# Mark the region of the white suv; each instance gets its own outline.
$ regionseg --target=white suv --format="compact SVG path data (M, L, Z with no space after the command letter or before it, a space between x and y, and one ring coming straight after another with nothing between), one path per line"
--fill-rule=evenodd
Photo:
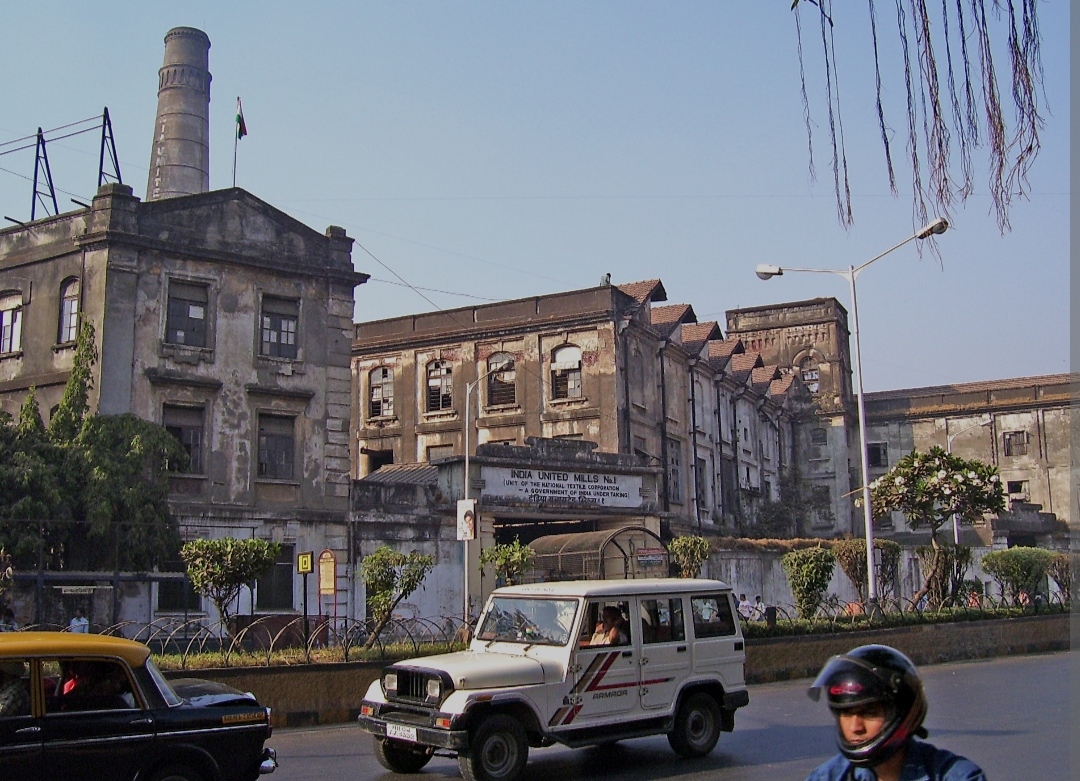
M456 756L466 781L514 781L525 769L529 748L560 744L577 747L663 733L681 756L696 757L711 753L722 731L733 730L735 710L749 702L744 680L744 644L730 588L721 581L693 579L651 579L643 580L551 582L497 589L491 594L467 651L395 662L370 687L361 705L360 726L374 736L376 757L383 766L398 773L418 772L435 754Z

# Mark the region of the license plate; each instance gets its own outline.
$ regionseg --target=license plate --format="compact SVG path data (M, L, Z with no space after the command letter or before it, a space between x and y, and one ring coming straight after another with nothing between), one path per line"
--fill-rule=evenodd
M413 742L417 742L417 735L416 728L411 726L404 726L392 724L387 724L386 729L386 737Z

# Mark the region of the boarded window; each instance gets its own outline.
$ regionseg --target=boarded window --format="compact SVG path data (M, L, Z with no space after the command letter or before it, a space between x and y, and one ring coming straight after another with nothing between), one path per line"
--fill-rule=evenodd
M257 580L256 593L256 607L260 610L293 610L293 581L295 546L291 544L281 544L279 558L267 574Z
M385 367L379 367L370 373L370 388L369 417L393 416L394 412L394 386L392 369Z
M1023 456L1028 454L1028 439L1027 432L1023 431L1013 431L1011 432L1004 432L1003 436L1004 442L1004 456Z
M881 442L871 442L867 444L867 451L868 463L869 467L884 468L889 467L888 447L887 443Z
M295 423L293 418L273 415L260 415L258 434L258 477L268 479L282 479L291 480L294 476Z
M452 389L452 367L447 361L433 361L428 365L427 376L426 411L431 412L443 411L452 409L453 398Z
M510 405L516 404L516 376L515 363L513 357L506 353L495 353L487 361L488 381L488 402L489 406Z
M675 440L668 440L667 455L668 487L669 502L681 504L683 500L681 480L682 475L681 464L681 444Z
M168 432L178 440L188 456L187 465L178 471L190 474L203 474L202 448L203 440L204 413L202 408L192 408L169 405L164 405L162 416L162 425Z
M260 353L265 356L292 359L297 358L297 337L299 306L299 300L264 296L262 302Z
M811 445L820 446L826 445L828 440L827 434L827 430L823 428L816 428L810 431Z
M174 281L169 283L165 342L173 344L200 347L206 347L208 343L207 312L208 302L208 289L205 285Z
M582 397L581 351L579 347L568 345L554 351L551 374L552 392L552 399L570 399Z

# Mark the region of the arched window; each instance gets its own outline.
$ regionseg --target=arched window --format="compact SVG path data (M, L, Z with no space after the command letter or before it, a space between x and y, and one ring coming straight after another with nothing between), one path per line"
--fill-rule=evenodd
M573 345L566 345L555 350L552 355L552 368L551 373L552 399L565 399L580 398L582 394L581 360L582 356L581 349Z
M820 377L819 366L816 360L812 357L808 356L801 361L799 366L800 372L800 377L810 393L818 393L820 385Z
M449 362L439 360L428 363L427 376L426 411L433 412L448 410L452 408L452 368Z
M516 404L516 374L514 358L511 354L499 352L490 356L487 362L488 380L488 405L492 406Z
M78 329L79 301L80 295L80 280L76 278L66 279L61 286L58 336L57 340L60 345L76 341Z
M17 352L21 350L22 306L23 297L21 291L7 291L0 293L0 354Z
M369 377L369 417L392 416L394 413L394 380L392 370L386 367L380 367L371 371Z

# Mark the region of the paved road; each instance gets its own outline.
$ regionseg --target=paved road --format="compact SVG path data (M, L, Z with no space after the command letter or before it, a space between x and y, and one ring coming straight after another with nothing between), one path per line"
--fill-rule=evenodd
M1076 732L1076 723L1069 723L1070 655L1062 653L923 667L931 707L926 723L933 742L979 762L992 780L1025 779L1032 781L1069 781L1069 737ZM671 752L664 737L628 741L611 747L571 751L558 746L532 751L523 781L571 781L596 778L642 781L673 779L680 781L802 781L809 770L833 753L834 733L826 706L813 703L805 696L806 681L751 687L749 706L739 711L734 733L725 733L712 756L698 761L682 760ZM351 725L276 731L272 739L282 764L273 781L357 781L403 779L430 781L459 778L455 760L436 758L418 775L400 776L383 771L372 755L369 737Z

